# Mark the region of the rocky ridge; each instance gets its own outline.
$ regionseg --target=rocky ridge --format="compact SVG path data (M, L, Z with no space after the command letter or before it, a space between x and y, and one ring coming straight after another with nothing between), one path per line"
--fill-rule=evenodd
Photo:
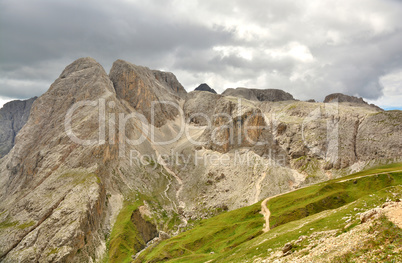
M292 95L282 90L276 89L259 89L237 88L235 89L231 88L227 88L222 94L222 95L227 96L231 96L238 97L253 101L271 101L273 102L280 101L295 100Z
M328 103L336 101L340 103L344 102L358 104L363 105L370 106L382 111L383 110L379 107L373 104L369 104L362 99L354 96L351 96L340 93L332 93L334 94L327 95L324 100L324 103Z

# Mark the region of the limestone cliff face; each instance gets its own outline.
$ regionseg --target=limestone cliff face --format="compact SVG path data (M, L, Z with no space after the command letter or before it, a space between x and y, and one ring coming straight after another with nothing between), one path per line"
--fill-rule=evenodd
M171 120L175 118L179 112L178 110L165 102L176 102L178 97L183 97L186 93L184 89L174 76L174 74L157 71L153 71L147 68L134 65L130 63L121 60L117 60L113 65L110 72L110 78L112 81L116 91L117 97L126 101L137 111L143 114L149 122L159 127L166 123L167 120Z
M185 118L189 120L192 123L200 125L208 125L208 121L212 119L213 115L215 112L215 108L217 103L223 96L208 92L194 91L189 93L188 94L187 99L184 104L183 109L185 114Z
M11 149L14 145L15 137L22 127L24 126L28 119L33 102L38 98L36 97L30 99L21 101L19 100L9 102L4 105L0 110L0 158L7 154Z
M90 257L96 258L96 253L104 244L104 236L101 229L105 219L105 184L99 179L102 175L97 166L102 159L94 154L102 148L95 145L88 148L72 143L66 132L64 124L67 111L77 100L91 100L114 93L112 84L102 67L93 59L85 58L79 60L67 67L46 93L36 100L32 108L29 120L17 136L15 146L7 156L0 161L0 220L2 227L0 234L0 259L4 262L72 262L81 257L88 259ZM90 123L97 124L98 114L92 106L83 106L73 117L72 124L77 135L82 139L96 138Z
M16 138L16 144L9 154L0 161L0 220L2 227L0 234L0 257L3 262L15 262L19 260L27 262L88 262L90 258L96 259L102 257L105 249L105 236L108 232L111 212L106 196L115 193L111 187L109 172L105 164L117 159L116 147L110 143L102 144L99 140L101 100L113 102L117 112L123 112L122 105L118 103L112 83L103 68L92 58L84 58L76 61L67 67L46 93L35 101L28 121ZM69 111L76 102L82 102L71 115L71 131L79 140L96 140L95 143L84 144L73 142L65 123Z
M174 74L170 72L166 72L155 70L153 70L154 75L157 81L158 81L163 84L163 86L172 91L172 93L178 96L182 99L185 99L186 97L187 92L178 80Z
M284 91L276 89L256 89L240 88L232 89L234 88L230 88L225 90L222 94L222 95L227 96L231 96L243 98L248 100L257 101L279 101L294 100L293 96L290 94Z
M208 142L206 147L215 151L226 153L226 152L244 147L250 147L261 155L264 153L264 149L278 150L277 145L273 140L272 131L266 121L265 116L261 109L249 103L245 100L241 101L229 99L225 97L220 97L220 99L216 101L213 114L211 116L211 127L204 132L204 137Z
M370 115L359 123L356 136L356 145L355 152L357 159L361 160L382 159L390 159L402 156L402 116L401 111L393 110L395 111L387 111L376 113Z

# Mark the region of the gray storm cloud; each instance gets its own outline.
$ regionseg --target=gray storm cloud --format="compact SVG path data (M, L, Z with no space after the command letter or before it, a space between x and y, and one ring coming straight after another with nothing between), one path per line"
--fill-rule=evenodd
M65 66L80 57L92 56L108 70L114 61L119 58L138 64L174 72L188 91L193 90L199 83L207 82L221 93L226 87L246 86L252 88L280 88L292 93L297 98L322 100L325 95L335 92L341 92L374 100L385 94L381 78L402 70L402 25L399 20L402 15L402 2L392 0L340 1L264 1L177 1L98 1L2 0L0 6L0 96L4 98L26 98L42 94L58 76Z

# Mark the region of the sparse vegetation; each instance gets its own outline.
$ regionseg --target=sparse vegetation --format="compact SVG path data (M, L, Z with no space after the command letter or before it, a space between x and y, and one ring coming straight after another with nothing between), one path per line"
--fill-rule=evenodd
M20 225L18 225L19 230L20 229L23 229L28 228L35 225L35 221L32 221L24 223Z
M5 218L7 219L2 222L0 222L0 229L4 229L17 226L20 223L17 221L13 221L9 218Z
M374 223L374 225L370 227L369 234L374 234L375 238L369 240L363 244L359 250L353 252L349 252L339 256L335 257L334 262L344 263L345 262L353 262L357 258L363 259L363 261L370 262L400 262L402 259L402 255L394 250L402 245L402 230L393 223L387 219L383 214L378 221Z

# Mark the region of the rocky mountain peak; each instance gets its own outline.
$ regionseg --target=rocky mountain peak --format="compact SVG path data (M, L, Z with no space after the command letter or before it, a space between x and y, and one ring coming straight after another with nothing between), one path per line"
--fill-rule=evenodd
M144 115L148 121L159 127L166 123L166 121L174 119L178 112L177 110L163 102L175 102L182 97L185 96L185 91L174 75L169 73L150 70L149 68L135 65L122 60L117 60L111 68L109 76L113 84L118 98L123 99L129 103L134 109Z
M205 91L217 94L217 93L214 89L210 88L210 86L208 84L204 83L200 84L195 90L196 91Z
M91 68L96 67L103 70L103 67L94 59L90 57L86 57L84 58L80 58L76 60L65 68L62 73L61 72L60 78L65 78L72 73L83 70Z
M259 101L280 101L295 100L291 94L279 89L255 89L241 88L242 87L234 89L230 88L226 89L222 94L222 95L227 96L231 96L243 98L248 100Z

